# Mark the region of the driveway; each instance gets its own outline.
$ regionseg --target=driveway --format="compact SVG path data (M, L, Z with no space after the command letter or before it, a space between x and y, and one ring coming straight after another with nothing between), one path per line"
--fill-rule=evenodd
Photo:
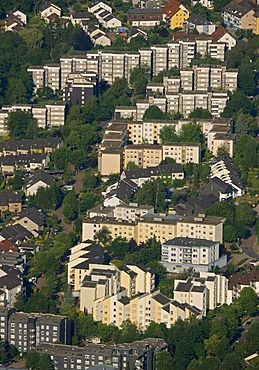
M250 257L254 259L259 259L259 254L256 252L257 248L257 239L255 235L253 235L248 238L249 239L244 239L240 247L244 252L246 254Z

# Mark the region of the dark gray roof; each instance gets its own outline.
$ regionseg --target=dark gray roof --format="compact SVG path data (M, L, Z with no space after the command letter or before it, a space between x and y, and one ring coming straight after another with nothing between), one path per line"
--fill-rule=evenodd
M254 6L255 9L256 5L254 3L253 5L251 1L250 4L247 2L242 1L241 3L237 3L233 1L232 1L223 8L223 11L232 15L238 18L241 18L250 11Z
M72 14L72 17L75 19L89 19L91 15L90 14L89 12L85 11L86 12L81 12Z
M8 289L12 289L20 285L22 281L21 272L17 269L9 266L3 265L0 268L0 272L1 270L7 274L1 277L0 278L0 288L4 288L5 287Z
M81 263L72 268L79 269L88 269L90 263L94 263L103 264L105 259L105 253L103 247L94 241L88 240L84 242L91 242L91 244L90 245L85 247L84 250L86 253L84 256L86 259L87 260Z
M20 203L22 202L20 193L16 191L2 191L4 192L0 193L0 205L3 206L8 206L8 204L13 203Z
M36 207L29 207L21 212L18 220L20 220L25 217L29 218L30 220L34 222L40 226L44 226L47 216L47 215L43 210L35 208Z
M130 300L130 298L128 297L122 297L122 298L118 300L120 302L125 305L129 304Z
M162 165L140 169L128 170L124 171L126 178L130 179L147 178L157 176L169 175L173 173L182 173L183 171L183 167L179 164L175 163L175 164Z
M164 305L170 302L170 299L163 295L164 294L159 293L155 295L156 296L151 297L159 303L163 305Z
M138 9L134 8L136 9L130 9L128 12L128 13L133 14L162 14L162 10L160 9Z
M189 23L196 25L208 25L212 23L206 19L206 18L194 13L192 13L189 17L187 21Z
M192 238L184 237L176 237L176 238L168 240L164 243L162 244L165 245L173 246L188 247L193 247L198 248L209 247L213 246L218 243L216 242L205 239Z
M54 181L55 181L53 177L44 171L42 170L36 170L29 178L26 184L26 189L30 188L33 185L40 181L44 182L45 184L50 186Z
M25 228L19 224L15 224L17 225L12 225L1 230L0 231L0 235L2 236L10 241L15 244L18 242L22 242L25 240L29 240L33 235Z

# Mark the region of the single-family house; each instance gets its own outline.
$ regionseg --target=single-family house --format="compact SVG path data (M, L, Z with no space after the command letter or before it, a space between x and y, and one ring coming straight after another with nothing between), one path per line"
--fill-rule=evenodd
M235 46L237 41L236 40L235 36L232 35L225 27L221 26L217 28L211 35L213 37L213 41L216 42L225 43L228 49L229 50Z
M187 25L189 31L195 30L200 34L205 34L210 35L215 31L216 25L211 22L206 18L194 13L192 13L189 17L189 18L183 23Z
M166 21L170 24L170 28L172 29L179 28L183 28L184 23L189 17L189 10L177 0L171 0L170 2L161 8L163 13L166 17Z
M39 8L40 15L43 19L47 20L50 16L51 18L54 14L54 16L61 17L61 8L54 4L50 2L46 1L47 2L43 2L41 6Z
M24 191L26 196L30 196L36 194L39 188L44 187L42 188L50 187L54 182L55 181L53 177L44 171L40 170L37 170L30 176L27 182L24 187Z
M21 225L33 234L33 236L38 236L43 229L45 225L46 221L46 214L43 210L35 208L36 207L29 207L21 212L19 216L18 220L15 221L14 225L18 224Z

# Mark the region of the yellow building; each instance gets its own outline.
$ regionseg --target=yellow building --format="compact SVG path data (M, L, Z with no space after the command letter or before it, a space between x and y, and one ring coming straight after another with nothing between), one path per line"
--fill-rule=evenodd
M259 35L259 11L256 11L253 16L253 32L254 34Z
M184 21L188 19L189 17L189 10L179 2L176 0L172 0L172 1L163 7L162 6L162 11L166 16L168 22L170 22L171 29L179 28L183 28Z

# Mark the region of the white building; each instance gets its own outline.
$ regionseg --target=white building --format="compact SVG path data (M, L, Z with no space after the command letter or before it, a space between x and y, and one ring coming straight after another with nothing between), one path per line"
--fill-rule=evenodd
M225 256L219 257L219 242L215 242L210 240L202 239L179 237L166 241L162 246L162 256L161 260L162 264L166 267L169 272L173 272L178 273L189 270L200 271L208 271L216 266L221 267L225 266L227 262L227 257Z

